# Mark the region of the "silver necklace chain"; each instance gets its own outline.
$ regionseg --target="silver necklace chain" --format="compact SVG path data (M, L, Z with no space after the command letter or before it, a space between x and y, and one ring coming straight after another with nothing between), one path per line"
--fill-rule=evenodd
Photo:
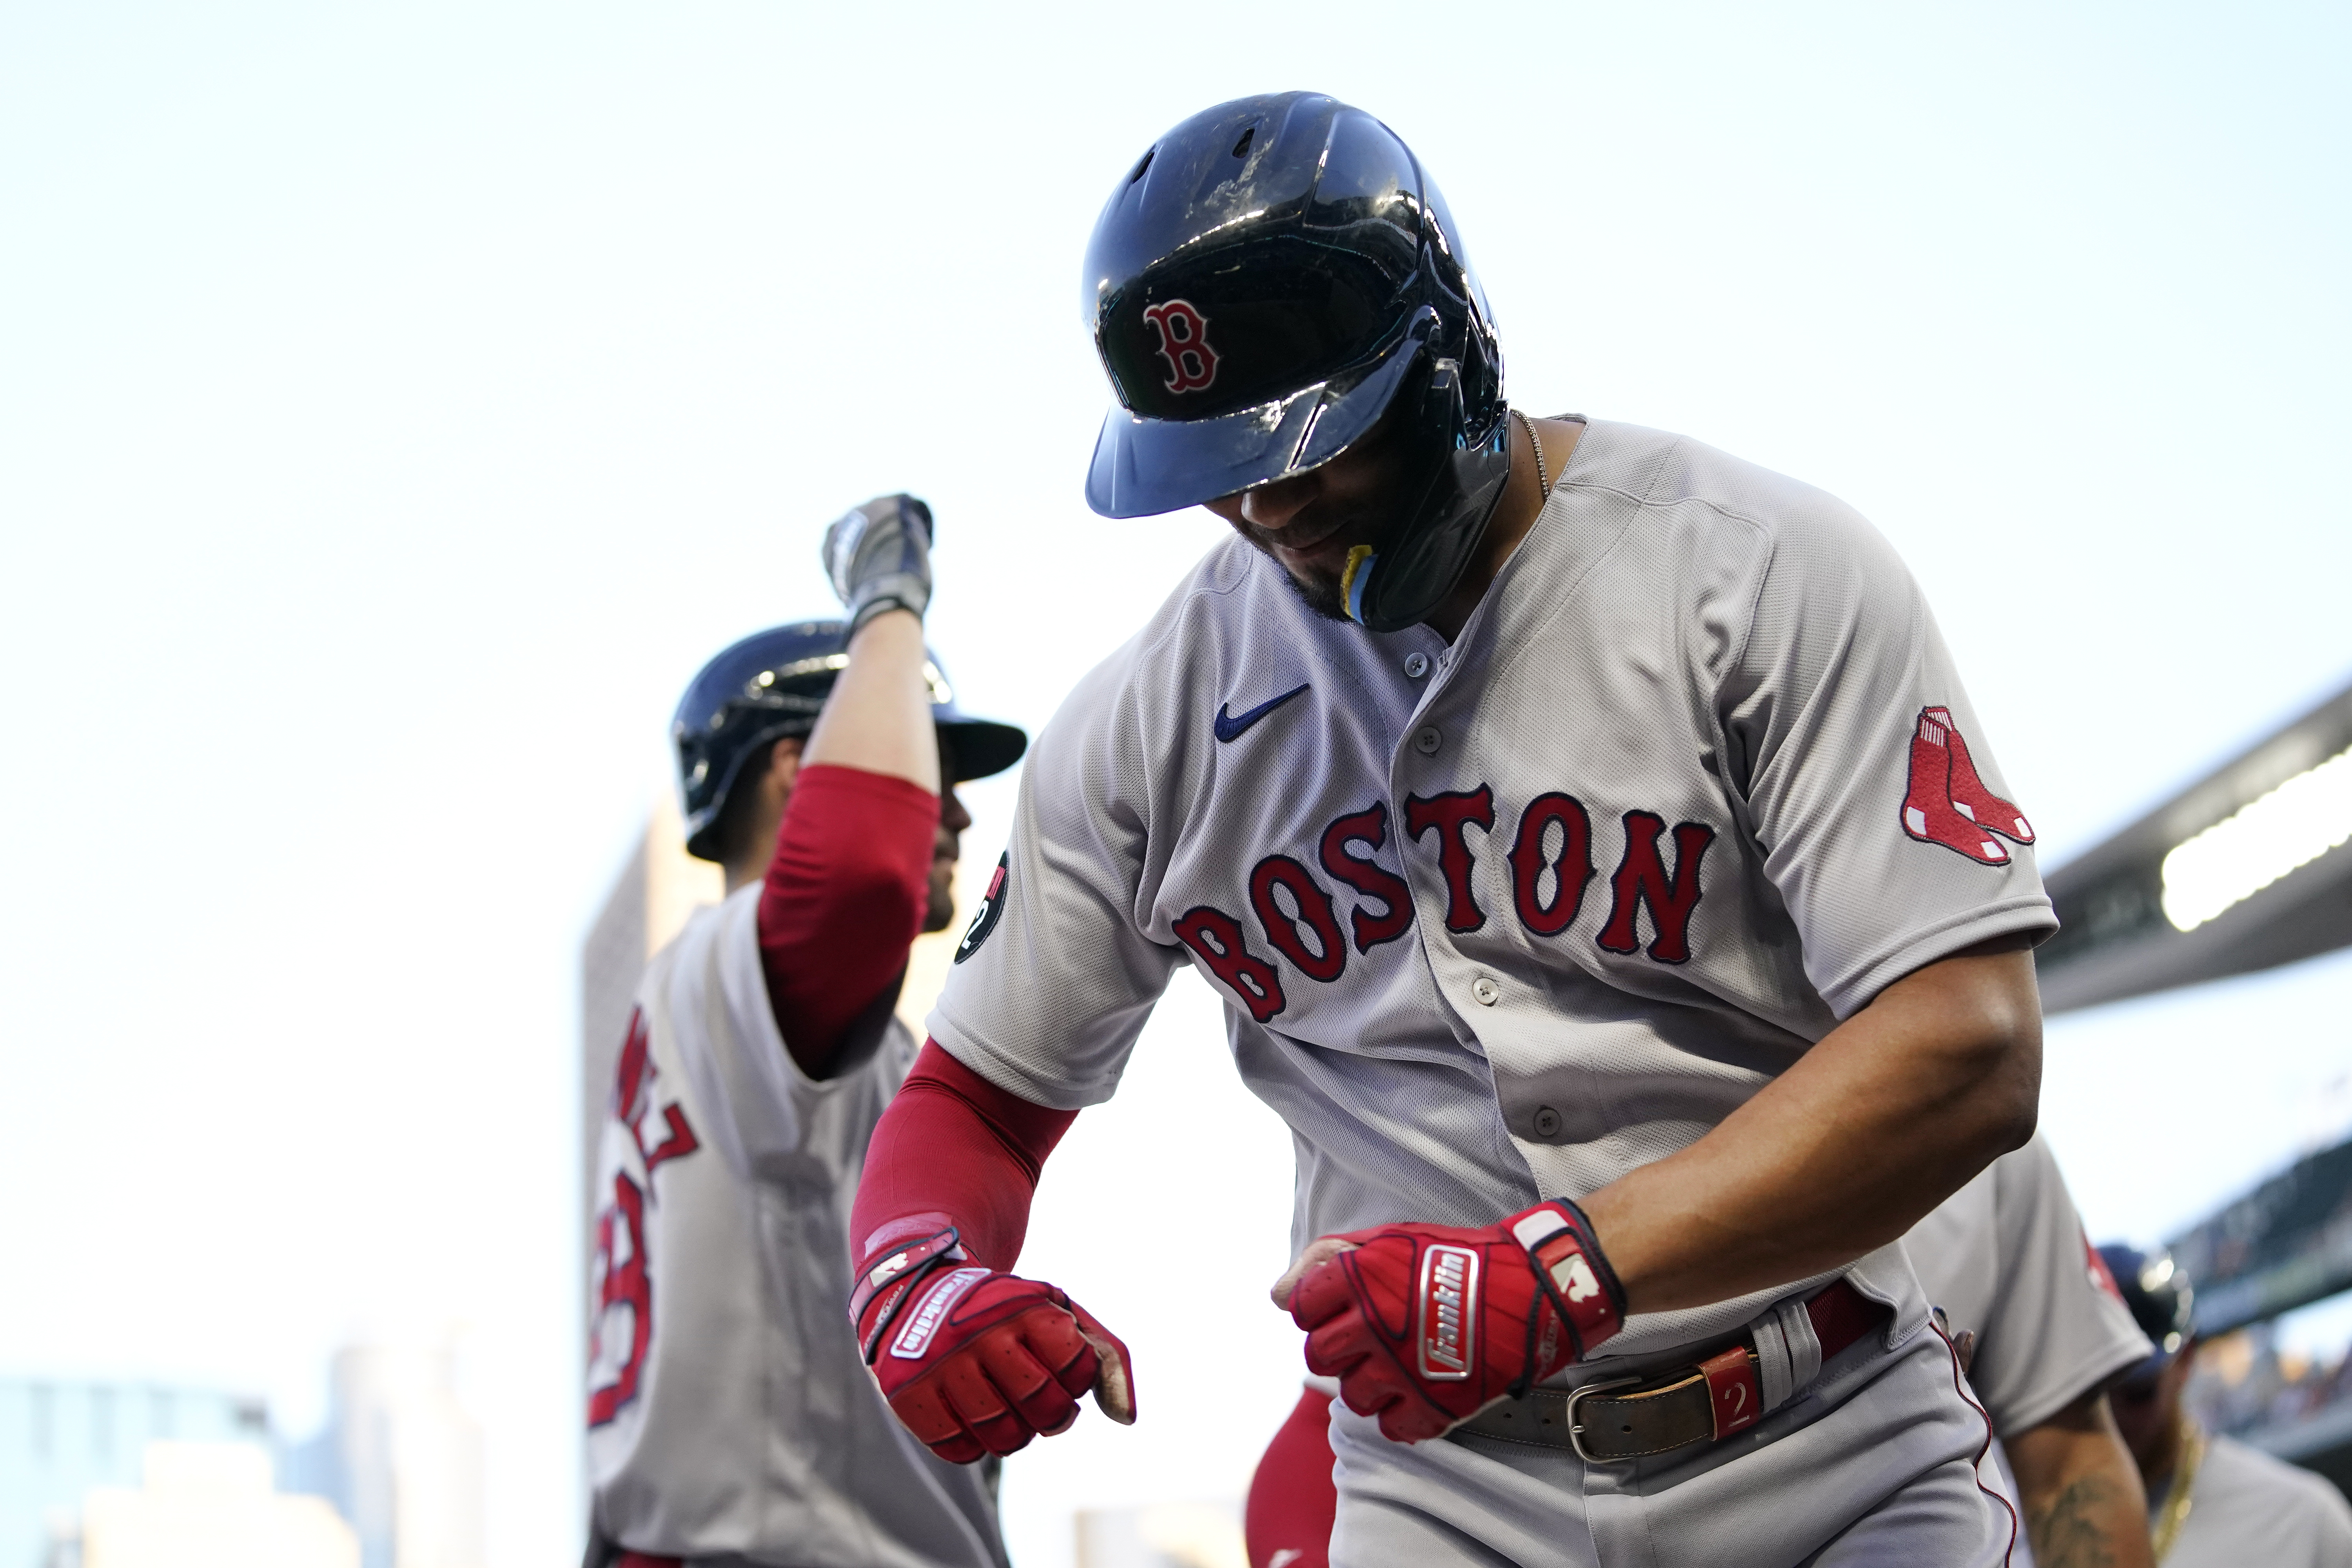
M1511 416L1517 420L1529 437L1537 467L1539 489L1542 500L1548 503L1550 488L1544 452L1539 438L1530 421L1517 409L1511 409Z

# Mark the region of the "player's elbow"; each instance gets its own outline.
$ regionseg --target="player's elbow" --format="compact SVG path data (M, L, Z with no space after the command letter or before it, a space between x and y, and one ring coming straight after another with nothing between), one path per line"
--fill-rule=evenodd
M1928 966L1900 982L1879 999L1895 1031L1912 1044L1905 1068L1916 1125L1935 1128L1958 1167L1972 1172L2029 1141L2036 1126L2042 1060L2042 1022L2031 952L2012 950L1963 953Z
M1986 1163L2025 1144L2037 1126L2042 1043L2039 1002L2029 983L2021 993L2011 986L1990 987L1972 999L1979 1005L1964 1013L1957 1043L1968 1065L1961 1076L1969 1080L1968 1121L1978 1131L1979 1150Z
M847 928L871 933L876 942L902 946L919 933L927 901L924 883L910 877L907 867L887 854L870 853L846 857L837 863L824 900L825 919L845 922Z
M2032 1137L2037 1126L2042 1045L2038 1016L2030 1027L2005 1037L1986 1079L1982 1111L1991 1159L2020 1148Z

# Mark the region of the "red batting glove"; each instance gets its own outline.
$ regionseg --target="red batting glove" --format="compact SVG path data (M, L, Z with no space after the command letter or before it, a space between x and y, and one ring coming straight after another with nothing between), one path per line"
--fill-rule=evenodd
M1295 1321L1308 1331L1305 1358L1311 1372L1339 1378L1341 1400L1359 1415L1377 1415L1383 1436L1405 1443L1434 1438L1502 1398L1523 1396L1537 1382L1589 1355L1622 1326L1624 1295L1579 1207L1559 1199L1480 1229L1401 1223L1342 1235L1354 1247L1310 1270L1293 1289L1289 1304Z
M959 1464L1017 1451L1037 1436L1058 1434L1077 1419L1077 1398L1092 1389L1103 1412L1125 1425L1134 1421L1131 1366L1125 1345L1059 1289L970 1263L950 1229L911 1246L894 1249L862 1270L853 1306L862 1348L887 1400L903 1423L940 1458Z

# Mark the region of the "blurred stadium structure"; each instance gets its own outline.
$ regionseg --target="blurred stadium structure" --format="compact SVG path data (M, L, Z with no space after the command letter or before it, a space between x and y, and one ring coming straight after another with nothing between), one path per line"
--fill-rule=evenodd
M2063 926L2037 954L2045 1013L2057 1013L2284 964L2352 944L2352 687L2347 688L2103 842L2045 876Z
M2205 1425L2321 1473L2352 1495L2352 1356L2340 1348L2332 1359L2315 1359L2280 1349L2272 1328L2281 1315L2352 1289L2352 1140L2303 1158L2168 1244L2196 1288L2200 1329L2210 1341L2187 1396Z
M2036 955L2045 1011L2053 1014L2274 967L2352 944L2352 687L2347 688L2045 878L2063 928ZM2305 1156L2168 1243L2196 1287L2200 1328L2212 1342L2189 1394L2207 1425L2324 1474L2352 1494L2352 1356L2319 1363L2276 1348L2273 1328L2280 1316L2352 1289L2352 1140Z

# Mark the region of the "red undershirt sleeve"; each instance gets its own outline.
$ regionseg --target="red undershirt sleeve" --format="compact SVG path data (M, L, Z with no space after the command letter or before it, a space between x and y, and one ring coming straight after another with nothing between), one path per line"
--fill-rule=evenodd
M940 797L902 778L836 765L803 766L793 784L757 910L758 934L772 1008L787 1049L804 1072L816 1079L827 1077L852 1025L867 1013L907 966L908 951L926 914L940 811Z
M1009 1270L1019 1256L1041 1167L1077 1113L1037 1105L993 1086L944 1051L935 1041L928 1041L906 1081L880 1120L871 1141L852 1215L853 1265L861 1264L882 1247L938 1228L941 1219L956 1226L965 1248L983 1266Z

